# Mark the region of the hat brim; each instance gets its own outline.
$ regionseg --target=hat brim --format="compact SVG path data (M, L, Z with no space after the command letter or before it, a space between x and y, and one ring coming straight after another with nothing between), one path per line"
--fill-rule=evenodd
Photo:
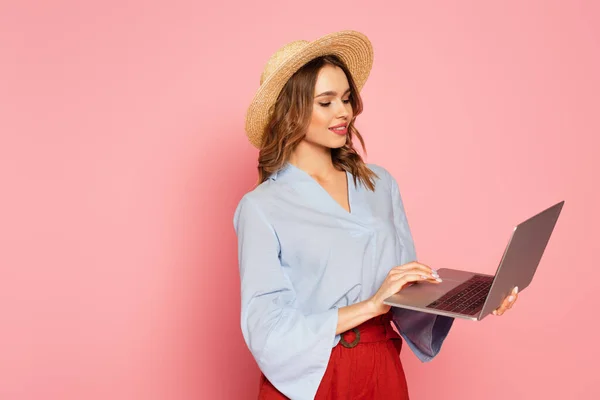
M264 131L270 117L271 107L276 101L281 91L291 76L307 63L315 58L330 54L336 55L346 64L359 91L360 91L366 82L371 70L373 62L373 49L370 41L364 34L354 31L342 31L329 34L311 42L280 65L261 85L255 95L247 111L245 129L249 140L254 147L260 148Z

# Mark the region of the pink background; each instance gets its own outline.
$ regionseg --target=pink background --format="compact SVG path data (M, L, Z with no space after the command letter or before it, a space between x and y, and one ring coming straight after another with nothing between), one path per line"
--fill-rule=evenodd
M598 310L598 270L600 87L600 7L596 1L490 1L434 2L396 1L296 2L266 1L232 2L160 1L37 1L1 2L0 19L0 399L255 399L259 372L243 342L239 326L239 283L232 215L238 200L254 184L257 153L244 138L244 116L267 58L283 43L302 38L311 40L335 30L354 29L368 34L375 47L375 65L363 93L366 109L358 124L367 141L368 161L388 167L400 184L421 261L437 268L455 267L494 272L513 225L562 199L567 202L534 281L510 313L478 323L458 321L437 360L422 365L409 350L402 354L413 399L600 399L600 388L592 381L598 370L598 333L593 315Z

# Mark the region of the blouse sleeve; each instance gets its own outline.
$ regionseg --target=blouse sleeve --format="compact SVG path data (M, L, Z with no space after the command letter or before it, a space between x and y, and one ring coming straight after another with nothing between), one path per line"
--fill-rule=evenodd
M273 385L286 396L296 399L313 399L325 372L334 343L338 319L338 311L334 308L323 312L307 315L295 307L295 291L283 270L279 259L280 245L276 232L263 213L251 198L245 196L239 204L234 217L234 225L238 239L238 253L241 284L241 327L244 339L262 372Z
M443 342L447 336L453 323L454 318L395 307L392 307L393 313L393 322L401 335L418 358L423 362L431 361L439 352ZM403 203L396 180L389 174L393 206L395 227L404 247L404 253L401 261L401 265L417 260L414 243L408 223Z

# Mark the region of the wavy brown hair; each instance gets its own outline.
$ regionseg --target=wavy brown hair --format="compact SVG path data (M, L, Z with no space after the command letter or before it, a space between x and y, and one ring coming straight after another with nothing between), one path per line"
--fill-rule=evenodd
M364 140L354 125L355 118L363 111L363 104L357 87L348 69L342 60L334 55L325 55L312 60L299 69L286 83L272 108L271 117L264 131L258 159L258 184L265 181L288 161L293 151L304 138L310 124L313 109L314 91L318 74L322 67L326 65L332 65L341 68L345 74L350 86L350 102L353 112L353 117L348 126L347 140L343 147L330 150L333 164L336 168L350 172L353 176L355 186L358 180L369 189L374 191L376 174L367 167L359 153L355 149L353 145L353 137L357 137L364 151L366 152Z

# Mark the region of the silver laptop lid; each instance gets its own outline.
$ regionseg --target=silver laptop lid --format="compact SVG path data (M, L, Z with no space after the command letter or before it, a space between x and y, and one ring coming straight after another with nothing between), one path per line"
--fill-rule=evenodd
M478 320L495 310L516 285L520 292L529 285L534 275L564 205L563 200L523 222L515 227L495 275L489 294L479 315Z

